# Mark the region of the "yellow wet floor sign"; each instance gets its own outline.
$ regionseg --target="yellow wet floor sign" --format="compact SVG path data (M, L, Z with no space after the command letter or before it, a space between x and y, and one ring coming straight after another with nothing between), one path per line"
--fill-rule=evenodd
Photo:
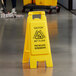
M46 63L46 67L53 67L52 57L51 52L49 38L47 26L47 22L46 18L45 13L44 11L35 11L33 12L29 12L27 21L26 34L25 38L26 37L25 39L24 50L22 63L25 63L30 62L30 68L37 68L37 62L41 61L45 61ZM41 15L41 19L39 18L34 18L33 20L33 15L36 15L39 14Z

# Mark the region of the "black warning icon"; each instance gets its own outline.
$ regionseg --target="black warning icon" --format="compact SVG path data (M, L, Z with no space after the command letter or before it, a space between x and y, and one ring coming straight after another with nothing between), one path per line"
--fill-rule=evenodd
M45 38L45 36L42 31L43 30L36 30L34 37L36 39L41 39Z

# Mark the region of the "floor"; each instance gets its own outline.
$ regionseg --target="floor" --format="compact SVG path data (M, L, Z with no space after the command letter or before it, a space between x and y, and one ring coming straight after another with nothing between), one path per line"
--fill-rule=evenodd
M22 62L23 51L24 47L25 33L26 27L25 29L26 25L26 21L27 15L26 13L25 18L8 19L0 19L0 76L27 76L25 75L30 76L76 76L76 16L71 13L63 8L61 8L61 12L58 14L54 14L56 13L49 15L50 14L45 15L47 16L48 23L48 27L50 39L50 41L52 52L53 58L54 68L47 68L29 69L29 68L27 69L23 67L21 62Z
M75 15L76 15L76 10L72 10L71 12Z

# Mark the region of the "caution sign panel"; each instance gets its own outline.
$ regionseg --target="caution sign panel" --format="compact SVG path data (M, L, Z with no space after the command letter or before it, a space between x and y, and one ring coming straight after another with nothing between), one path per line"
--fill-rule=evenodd
M48 33L46 23L45 24L42 20L42 23L40 19L40 22L38 18L38 20L36 19L32 21L31 24L31 46L32 44L31 48L32 52L31 50L32 54L46 54L50 53L46 50L49 50L50 51L49 47L49 43L48 39L49 41L48 37Z
M30 62L30 68L37 68L37 62L44 61L46 62L46 67L53 67L53 64L52 59L50 46L48 32L47 26L47 22L46 18L45 13L44 11L33 11L35 12L31 12L27 15L29 15L27 21L26 35L24 49L23 58L22 63L25 63ZM31 16L36 15L38 14L41 14L41 19L37 18L33 19L33 17Z

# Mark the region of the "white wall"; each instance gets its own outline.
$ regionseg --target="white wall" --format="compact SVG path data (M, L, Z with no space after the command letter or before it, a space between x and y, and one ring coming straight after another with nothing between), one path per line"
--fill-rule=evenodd
M68 9L68 1L70 0L58 0L58 4L59 3Z
M76 9L76 0L73 0L73 9Z

